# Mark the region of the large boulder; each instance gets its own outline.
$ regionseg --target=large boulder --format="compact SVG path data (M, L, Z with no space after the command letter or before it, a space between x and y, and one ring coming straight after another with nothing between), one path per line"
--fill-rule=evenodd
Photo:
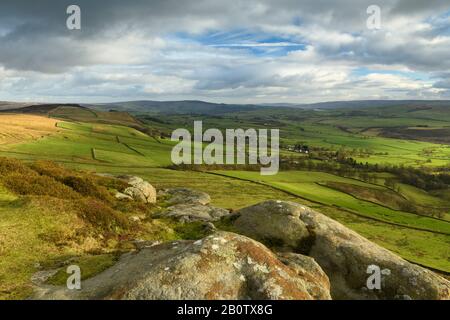
M330 278L332 297L337 299L450 299L450 282L434 273L424 268L408 262L389 251L375 244L337 222L311 209L293 202L267 201L262 203L240 210L233 224L237 231L265 243L278 250L305 254L315 259ZM381 289L369 289L367 283L369 276L368 270L383 270Z
M329 278L319 265L313 258L299 254L291 253L279 253L278 256L279 260L292 269L301 277L309 279L311 284L309 291L315 298L320 299L324 297L330 297L330 287Z
M128 196L137 201L140 201L146 203L156 203L157 199L157 193L155 188L151 184L139 177L133 176L119 176L119 178L126 181L130 186L126 188L123 192L116 195L116 198L120 199L124 199Z
M124 255L116 265L96 276L82 282L82 289L78 291L70 291L64 288L54 287L41 287L33 298L38 299L166 299L287 299L330 299L329 282L320 267L308 258L306 262L300 257L284 257L288 265L281 262L277 256L260 243L246 237L226 232L218 232L201 240L195 241L176 241L145 248L137 252Z
M303 248L308 242L304 240L309 238L309 232L305 223L300 218L300 210L294 210L289 206L282 202L269 201L257 205L242 209L238 213L238 217L235 221L236 228L242 233L252 238L267 244L279 251L294 251L292 252L305 251Z

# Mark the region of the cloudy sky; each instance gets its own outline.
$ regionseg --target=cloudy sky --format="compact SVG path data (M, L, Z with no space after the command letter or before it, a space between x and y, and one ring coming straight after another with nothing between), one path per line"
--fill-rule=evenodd
M250 0L221 1L217 0L107 0L42 0L33 2L26 0L2 0L0 4L0 100L70 102L102 102L146 99L153 100L199 99L216 102L237 103L287 102L298 103L337 100L375 99L450 99L450 1L446 0ZM81 30L68 30L66 26L66 9L72 3L81 7ZM374 4L381 8L381 28L377 30L367 28L367 7Z

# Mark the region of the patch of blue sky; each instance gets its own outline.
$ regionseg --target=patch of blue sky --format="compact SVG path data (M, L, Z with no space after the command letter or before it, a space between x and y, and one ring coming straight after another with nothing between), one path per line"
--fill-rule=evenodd
M430 80L430 76L428 74L415 71L409 71L411 72L399 70L383 69L372 69L365 67L359 67L352 70L352 75L355 76L359 77L366 76L370 74L384 74L401 76L407 78L414 80L417 80L426 81Z
M445 12L441 15L442 17L446 18L450 17L450 3L449 5L449 10Z
M225 31L209 32L202 34L177 33L175 36L178 40L199 43L204 46L224 48L242 50L246 50L252 54L258 56L280 56L285 55L292 51L305 50L306 44L295 41L289 37L270 34L259 32L253 32L246 30L235 30L233 31Z
M430 24L432 27L432 32L430 32L434 35L449 36L450 34L450 10L438 15L430 17L425 20L425 22Z

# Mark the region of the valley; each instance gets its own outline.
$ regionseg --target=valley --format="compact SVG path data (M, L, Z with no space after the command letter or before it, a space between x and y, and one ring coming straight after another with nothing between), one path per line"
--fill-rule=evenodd
M312 110L277 107L223 109L213 115L200 108L198 112L145 112L145 108L134 108L135 104L127 103L121 110L120 105L114 105L114 112L98 106L52 106L44 108L4 111L0 114L0 157L19 160L32 168L41 161L50 161L63 169L52 169L52 178L60 170L68 170L67 175L95 176L99 174L132 175L142 177L158 189L185 187L210 193L213 205L234 211L270 199L292 201L309 206L338 221L367 238L408 260L446 275L450 274L450 185L433 189L421 185L419 175L413 184L407 184L404 176L414 175L414 169L431 176L445 175L450 169L450 146L446 144L446 128L450 127L449 106L432 107L411 112L406 106L378 107L363 109L336 109ZM0 181L0 229L5 230L0 237L0 252L8 258L0 261L1 278L0 298L23 297L30 289L27 281L36 263L63 260L68 257L80 258L88 267L94 264L110 266L119 252L126 251L129 243L123 239L142 238L154 240L177 239L196 239L200 234L196 224L181 227L172 221L147 218L143 230L123 229L106 242L96 240L98 226L90 227L89 235L74 234L65 227L69 225L86 228L87 222L63 200L50 196L19 194L7 186L8 180ZM253 128L280 129L282 165L279 174L272 176L261 176L258 168L243 169L238 167L214 166L173 167L170 155L176 142L170 140L171 131L178 128L192 128L195 120L202 120L205 128ZM22 281L13 288L6 272L17 268L22 265L19 275ZM308 145L310 154L288 151L288 145ZM388 129L408 130L409 137L388 137ZM430 139L428 134L415 134L415 130L434 130L441 137ZM127 210L108 200L107 204L114 210ZM127 216L137 215L141 208L131 208ZM46 233L52 234L55 238L41 237Z

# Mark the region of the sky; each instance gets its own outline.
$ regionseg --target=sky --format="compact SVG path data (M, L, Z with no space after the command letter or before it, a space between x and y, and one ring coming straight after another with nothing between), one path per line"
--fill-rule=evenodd
M201 100L226 103L306 103L342 100L391 99L450 99L450 1L446 0L247 0L222 1L216 0L127 0L42 0L32 2L28 0L2 0L0 4L0 101L62 102L86 103L137 100ZM69 30L66 25L68 5L77 4L81 10L81 30ZM380 29L367 28L367 7L377 5L381 10Z

